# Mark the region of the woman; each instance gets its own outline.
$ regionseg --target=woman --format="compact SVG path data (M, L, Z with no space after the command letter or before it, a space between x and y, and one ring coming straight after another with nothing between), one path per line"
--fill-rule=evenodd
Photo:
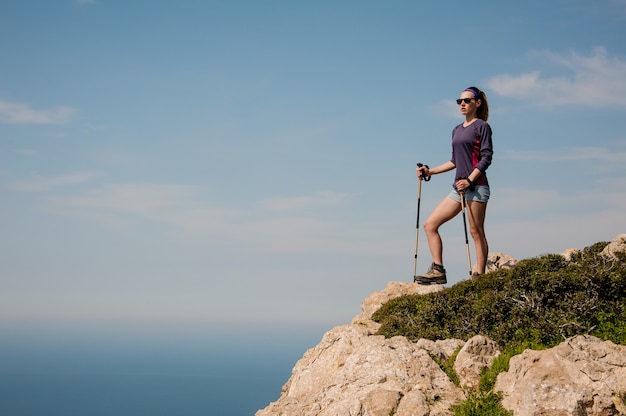
M461 112L465 117L465 121L454 128L452 134L452 155L451 160L430 169L426 166L417 167L417 174L422 177L435 175L456 169L455 179L452 191L434 210L424 223L423 227L426 235L433 262L428 272L423 275L414 277L415 282L426 284L434 283L441 284L447 283L446 273L443 263L443 244L438 230L440 226L456 216L461 210L461 197L465 198L470 228L476 251L476 269L472 276L485 273L488 251L488 245L484 230L484 226L487 204L490 194L489 184L485 172L491 163L493 151L492 142L492 131L487 121L489 113L487 98L484 92L475 87L469 87L460 93L460 98L456 100Z

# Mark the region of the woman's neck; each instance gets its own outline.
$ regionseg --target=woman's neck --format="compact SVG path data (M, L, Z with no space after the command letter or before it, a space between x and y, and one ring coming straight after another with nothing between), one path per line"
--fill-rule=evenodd
M470 116L467 116L465 122L462 124L465 126L467 126L473 123L478 118L474 115Z

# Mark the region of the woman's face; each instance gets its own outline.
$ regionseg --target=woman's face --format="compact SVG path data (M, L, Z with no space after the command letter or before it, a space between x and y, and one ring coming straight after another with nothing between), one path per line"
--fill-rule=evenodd
M460 96L461 101L460 105L460 110L463 115L468 116L475 116L477 110L480 105L480 100L476 99L473 93L469 91L463 91ZM468 98L470 103L465 102Z

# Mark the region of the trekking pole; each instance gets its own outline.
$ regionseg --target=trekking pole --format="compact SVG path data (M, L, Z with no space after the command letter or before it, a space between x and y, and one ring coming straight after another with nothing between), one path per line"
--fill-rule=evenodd
M464 192L460 192L461 200L461 206L464 228L465 236L465 240L467 255L469 273L470 279L472 275L472 268L471 263L469 243L468 239L467 226L465 214L465 209L466 205L465 200L465 194Z
M416 233L415 244L414 267L414 283L416 280L418 249L419 225L420 210L421 198L421 188L423 180L429 181L432 177L421 174L418 177L418 187L417 206L417 210ZM416 166L420 167L424 166L429 169L429 165L424 165L418 162Z

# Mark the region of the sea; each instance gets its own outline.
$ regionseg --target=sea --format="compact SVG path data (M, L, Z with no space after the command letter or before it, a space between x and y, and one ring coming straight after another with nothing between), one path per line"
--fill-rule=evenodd
M216 324L179 323L157 324L153 323L41 324L0 324L0 416L251 416L279 397L283 385L290 377L292 368L307 350L317 345L329 327L321 325Z

